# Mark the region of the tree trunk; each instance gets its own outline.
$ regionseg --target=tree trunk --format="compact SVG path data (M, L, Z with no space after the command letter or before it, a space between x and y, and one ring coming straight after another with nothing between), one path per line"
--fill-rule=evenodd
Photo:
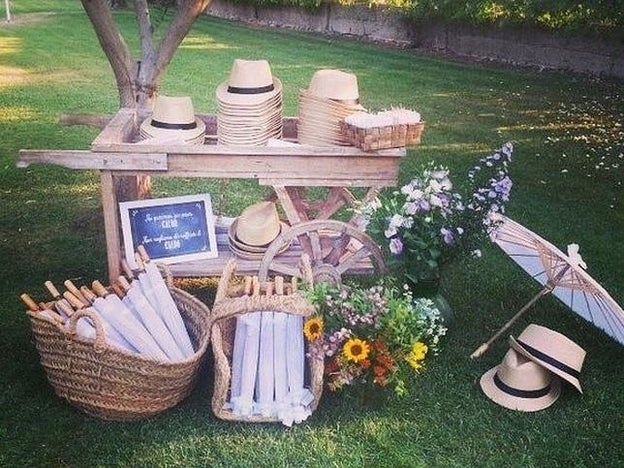
M141 49L140 59L133 59L130 51L113 18L111 5L118 2L107 0L81 0L84 9L92 24L99 42L108 59L114 74L119 94L119 106L136 109L137 116L137 125L149 114L158 86L158 82L180 44L191 28L196 19L208 6L211 0L178 0L176 12L158 48L154 49L153 38L153 30L147 0L135 0L134 4ZM149 177L141 177L123 179L118 189L119 200L142 198L148 197L152 186Z

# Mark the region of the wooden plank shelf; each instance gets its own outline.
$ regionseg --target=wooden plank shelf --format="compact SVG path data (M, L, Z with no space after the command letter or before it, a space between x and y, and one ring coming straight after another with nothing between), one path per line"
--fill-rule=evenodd
M55 164L72 169L100 171L101 187L107 249L109 277L113 280L120 274L120 263L122 256L121 230L117 195L114 188L118 177L138 175L257 180L260 185L272 186L291 226L314 219L330 219L342 206L352 204L356 199L348 190L355 187L366 188L366 197L372 197L380 188L397 185L400 160L406 153L405 147L366 152L351 146L316 146L292 144L297 142L297 117L283 118L283 140L287 143L258 147L230 146L216 144L217 123L214 115L200 113L199 117L206 123L206 137L204 145L156 144L146 141L138 141L138 124L135 110L121 108L109 121L92 143L90 151L64 150L20 150L17 167L26 167L34 163ZM222 236L218 244L219 258L200 262L188 262L169 265L175 276L194 276L219 275L228 259L233 255ZM305 190L309 187L330 187L329 196L314 213L307 210L312 204L305 199ZM286 253L275 257L282 268L297 264L303 250L300 244L294 243ZM349 262L349 273L368 273L372 267L370 258ZM238 259L238 271L249 274L257 272L261 262Z

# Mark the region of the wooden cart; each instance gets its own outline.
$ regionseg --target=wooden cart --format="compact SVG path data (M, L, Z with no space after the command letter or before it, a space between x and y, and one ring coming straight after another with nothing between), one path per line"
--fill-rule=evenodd
M379 247L364 233L355 216L348 223L331 219L341 207L354 204L356 198L350 189L357 187L364 188L364 199L374 196L380 188L397 185L400 159L406 154L404 147L366 153L354 147L320 147L303 145L279 147L243 147L216 145L216 118L212 115L200 115L207 125L206 144L197 146L136 144L137 124L135 111L121 108L112 118L92 143L90 151L59 150L20 150L17 167L26 167L33 163L50 163L73 169L98 170L100 174L106 238L109 276L112 282L119 276L122 256L122 243L117 195L114 189L116 178L141 174L149 176L256 179L262 185L271 186L291 226L272 243L261 261L237 259L238 271L244 274L258 274L263 282L269 271L298 276L297 262L303 250L310 255L315 279L339 279L342 274L365 274L374 269L383 270L383 261ZM219 254L217 259L171 264L173 276L218 276L232 255L228 247L226 235L217 238ZM285 140L296 141L297 118L284 118L283 131ZM308 199L306 190L311 187L328 187L328 196L324 201L316 202ZM292 244L286 252L278 254L284 242Z

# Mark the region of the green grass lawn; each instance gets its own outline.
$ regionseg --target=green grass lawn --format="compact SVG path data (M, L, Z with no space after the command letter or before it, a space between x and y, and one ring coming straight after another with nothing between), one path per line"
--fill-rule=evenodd
M0 23L0 262L0 466L205 465L242 466L622 466L624 462L624 372L622 347L550 296L543 299L510 330L516 336L530 322L546 325L572 338L588 351L583 370L583 396L566 385L560 398L551 408L534 414L507 411L484 397L477 383L481 374L500 362L508 346L503 338L479 361L467 356L537 292L540 287L495 246L484 246L484 258L458 260L446 268L442 286L456 316L440 355L431 359L406 400L390 401L381 408L364 408L346 397L325 394L318 410L305 424L289 429L280 426L220 422L210 411L212 371L207 367L195 392L178 407L145 421L132 423L105 422L85 415L55 396L43 373L19 296L24 291L44 300L44 281L106 279L106 260L98 174L41 165L19 170L15 165L18 149L87 149L98 131L92 128L60 126L58 116L65 112L115 113L118 101L112 73L78 1L12 2L13 24ZM180 48L161 84L161 93L191 95L197 112L215 112L214 88L227 78L234 58L266 58L284 85L285 115L296 115L298 90L305 88L315 70L324 67L340 68L357 74L363 105L375 110L401 105L420 111L427 123L422 145L409 151L401 168L402 182L423 162L433 160L449 165L457 185L475 161L506 141L514 141L513 193L507 214L562 248L576 241L590 272L620 304L624 304L624 128L624 100L622 84L557 73L543 73L425 57L412 50L394 50L366 44L287 31L259 30L206 17L199 20ZM267 192L252 182L156 179L155 196L210 192L219 199L218 211L232 215ZM136 27L132 13L118 13L118 21L132 38Z

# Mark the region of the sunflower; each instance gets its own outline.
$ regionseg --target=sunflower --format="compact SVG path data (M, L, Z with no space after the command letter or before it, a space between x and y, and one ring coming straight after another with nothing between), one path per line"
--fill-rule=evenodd
M305 322L303 331L306 338L311 342L316 340L322 336L323 332L323 326L324 324L322 318L312 317Z
M370 347L366 341L355 338L350 338L345 344L343 348L343 353L346 359L357 363L364 360L368 357L370 351Z

